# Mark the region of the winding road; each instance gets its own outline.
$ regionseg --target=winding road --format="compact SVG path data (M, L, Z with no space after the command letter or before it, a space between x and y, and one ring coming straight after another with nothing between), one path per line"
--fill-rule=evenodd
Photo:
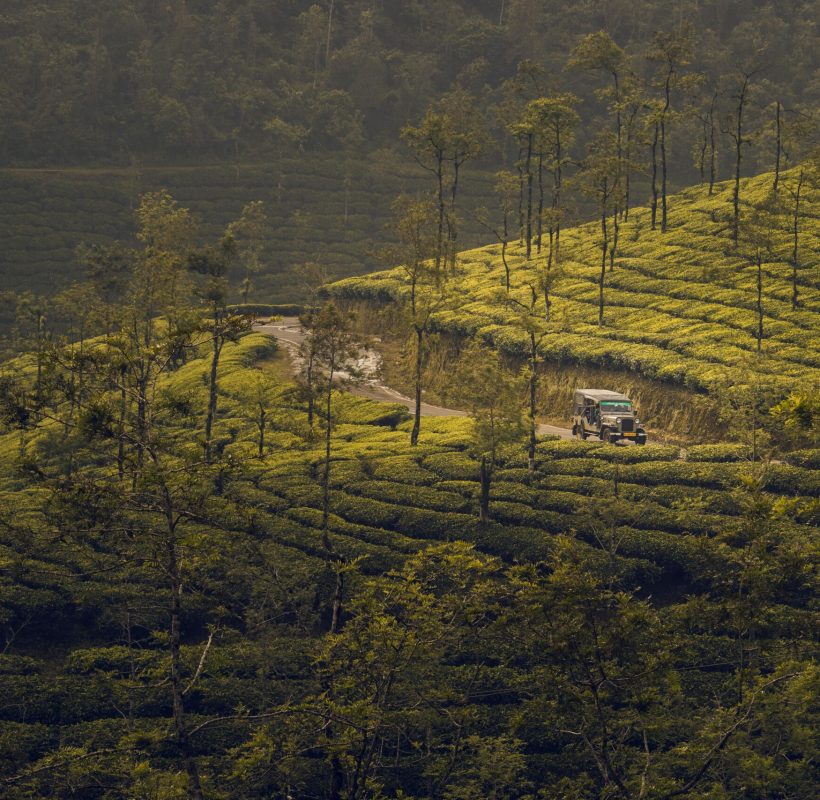
M377 352L367 349L356 364L357 371L364 375L363 381L348 388L353 394L374 400L397 403L403 405L412 413L414 409L414 400L385 385L380 378L381 357ZM287 349L291 356L291 363L296 367L298 363L298 350L304 339L304 333L297 317L284 317L269 323L258 323L253 326L253 330L272 336ZM469 416L465 411L421 402L421 415L429 417ZM545 424L539 424L536 431L540 435L552 434L564 439L573 439L571 430Z

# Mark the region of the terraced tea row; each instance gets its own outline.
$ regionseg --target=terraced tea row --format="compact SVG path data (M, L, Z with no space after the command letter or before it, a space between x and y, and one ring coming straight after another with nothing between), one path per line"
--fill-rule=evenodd
M263 272L255 277L257 302L289 302L300 298L301 282L298 265L315 260L332 276L354 275L377 266L374 244L392 238L384 230L392 201L399 193L421 191L427 179L412 163L396 161L388 166L375 160L366 163L323 159L289 160L276 164L187 168L96 169L82 170L4 170L0 174L4 189L0 210L0 265L8 287L48 293L82 276L74 255L78 245L131 240L135 227L133 213L142 193L165 188L184 206L191 208L203 221L206 235L217 235L252 200L262 200L268 217ZM466 175L466 184L477 206L489 192L491 177L482 174ZM468 218L463 236L465 242L478 242L476 225Z
M749 382L751 373L782 391L820 384L820 248L819 203L816 189L805 195L800 216L797 279L799 307L792 308L791 220L785 207L779 215L770 250L762 253L761 296L763 336L758 354L758 306L756 256L743 241L734 250L725 221L731 207L731 185L720 184L711 198L704 189L691 189L670 199L670 228L666 234L651 229L649 209L634 209L621 225L614 269L607 267L604 280L604 326L597 323L601 255L599 226L592 223L561 233L561 264L550 290L552 304L549 322L539 348L544 359L626 368L652 378L684 384L699 390ZM460 273L448 282L443 308L433 315L433 328L462 336L478 335L510 353L527 355L530 340L517 321L520 311L511 307L503 287L505 274L498 244L460 254ZM402 271L393 270L341 281L331 288L335 295L352 301L405 302L408 289ZM528 262L520 242L507 249L512 275L510 298L529 306L531 286L539 286L545 274L546 246ZM765 196L772 177L765 175L743 181L744 214ZM784 175L783 187L797 179L793 171Z
M732 567L755 509L771 509L781 534L811 540L818 515L817 451L801 451L791 463L754 465L741 445L689 447L684 461L678 448L651 444L644 448L545 439L539 443L535 472L528 472L523 442L506 449L491 489L491 522L481 523L476 515L479 463L471 454L471 421L461 417L424 419L420 444L411 448L405 408L334 393L328 526L323 519L321 426L310 432L303 397L295 386L270 379L266 387L269 417L262 457L258 457L258 431L253 421L272 346L269 338L255 333L224 347L216 438L222 455L221 466L201 479L208 492L209 520L189 519L179 542L191 571L185 586L186 637L178 655L192 686L186 697L193 752L210 769L231 771L238 743L244 742L272 706L283 706L285 715L324 690L315 668L323 618L338 581L327 547L345 566L346 592L355 597L368 580L378 580L439 543L468 542L512 569L541 571L569 536L579 556L618 584L638 587L673 620L685 595L698 597L703 615L710 613L715 577ZM96 771L116 773L124 741L160 743L140 774L174 769L174 753L165 745L172 709L165 679L170 663L161 632L169 593L143 569L154 557L152 528L105 529L106 501L94 489L94 478L117 479L114 461L89 461L73 479L77 495L63 493L65 485L31 469L44 452L56 459L65 435L62 426L45 422L22 438L18 430L0 435L0 508L15 510L0 525L0 621L11 635L13 652L0 654L0 736L4 775L22 774L31 764L52 767L55 758L93 752ZM169 473L200 462L198 423L204 409L203 384L208 372L206 350L162 378L156 390L173 415L164 436L179 454ZM476 677L469 659L445 665L448 674L471 685L467 710L473 719L499 720L522 712L517 687L532 678L506 663L487 663ZM790 630L792 653L802 653L817 620L797 593L770 605L756 643ZM729 662L734 642L724 634L702 633L694 625L685 645L707 655L709 664ZM683 673L688 691L722 692L729 678L718 669ZM219 587L218 624L212 625L212 586ZM19 375L34 369L33 359L23 357L13 366ZM49 639L48 652L29 649L30 637ZM100 511L93 525L86 523L88 505ZM749 481L761 480L751 508ZM532 756L549 764L549 748ZM87 507L80 514L71 498Z

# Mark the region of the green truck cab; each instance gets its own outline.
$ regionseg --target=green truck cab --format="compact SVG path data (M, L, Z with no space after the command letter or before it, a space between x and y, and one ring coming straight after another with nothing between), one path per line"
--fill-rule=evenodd
M574 394L572 434L583 440L590 435L598 436L602 442L615 443L621 440L632 441L639 445L644 445L647 440L647 435L638 418L631 400L627 396L613 391L598 389L577 389Z

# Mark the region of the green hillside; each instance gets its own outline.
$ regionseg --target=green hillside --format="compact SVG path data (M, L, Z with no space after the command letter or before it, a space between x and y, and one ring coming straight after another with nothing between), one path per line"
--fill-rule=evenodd
M363 729L386 754L365 767L374 796L433 797L422 771L453 797L489 796L487 785L512 786L498 797L530 798L524 788L608 791L591 755L571 733L595 708L618 737L619 776L631 787L648 780L659 797L684 785L725 728L738 730L690 797L734 796L749 775L744 765L781 745L788 747L789 770L760 765L761 778L785 797L809 798L812 720L808 707L816 611L811 603L818 501L817 451L796 453L780 464L751 463L743 446L691 447L684 462L673 447L622 448L584 442L542 441L534 475L528 474L523 444L507 448L493 484L490 523L477 521L478 462L471 449L471 421L461 418L425 420L419 445L410 448L405 410L337 393L334 398L329 530L323 536L320 474L325 444L307 428L303 394L279 377L284 366L268 338L255 333L226 346L221 363L217 461L204 466L199 441L209 357L207 348L158 378L155 388L156 461L134 486L116 478L116 439L106 432L106 400L90 401L79 427L68 432L57 419L0 435L0 620L8 643L0 658L0 778L7 798L71 797L75 786L94 785L94 796L185 797L182 763L194 758L208 797L333 796L325 789L335 768L348 788L355 779ZM172 735L167 624L170 600L162 514L150 509L158 489L166 486L179 510L173 540L184 574L181 663L190 747L182 757ZM326 632L335 575L345 573L345 626L337 635ZM577 676L595 664L610 673L613 684L599 697ZM264 375L269 434L260 459L255 419ZM23 358L5 374L34 376L34 359ZM740 714L763 731L747 736ZM644 772L644 748L653 753L651 770ZM634 735L638 716L647 729Z
M164 189L201 218L205 235L216 234L238 215L245 204L260 199L266 208L268 237L263 255L264 272L256 276L250 300L263 303L283 303L301 300L303 289L300 265L311 260L320 264L331 277L363 273L378 266L378 248L393 237L384 228L390 217L390 204L399 193L426 190L429 180L418 166L388 153L376 153L366 162L352 158L316 156L243 166L151 167L136 169L0 170L0 267L5 289L28 290L49 294L83 278L74 253L79 244L105 244L132 239L135 229L134 211L142 193ZM492 176L467 171L465 178L469 205L478 205L490 191ZM479 243L478 230L467 214L463 235L465 242Z
M801 200L797 280L799 307L792 308L792 243L789 188L797 182L796 170L785 174L779 194L784 207L777 216L770 249L763 251L762 285L763 337L757 354L757 272L753 246L742 240L735 249L730 238L732 184L719 184L711 197L703 186L689 189L669 199L669 230L665 233L651 229L649 208L634 209L620 226L620 237L613 270L606 270L604 325L598 325L598 296L601 258L599 221L561 232L561 264L551 293L552 314L539 350L547 361L621 369L701 391L750 382L750 375L779 391L820 384L820 198L815 187L805 191ZM448 279L443 307L433 315L433 328L461 336L476 335L510 354L527 355L529 344L517 310L507 301L499 244L461 253L458 273ZM407 298L406 278L400 269L340 281L330 289L335 296L351 301L400 302ZM507 252L512 274L510 296L529 306L531 284L537 286L544 274L546 251L526 262L523 245L514 241ZM771 186L772 175L761 175L741 182L742 218L748 218Z

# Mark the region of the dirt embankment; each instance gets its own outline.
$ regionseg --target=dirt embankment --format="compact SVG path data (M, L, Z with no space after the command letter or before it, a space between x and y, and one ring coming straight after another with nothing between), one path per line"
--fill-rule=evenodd
M548 361L542 364L538 403L542 413L539 421L564 428L570 425L572 397L576 388L607 388L627 394L635 403L652 439L682 445L725 440L726 427L718 418L718 406L714 399L679 385L651 380L635 372L573 362ZM375 338L374 347L382 354L384 383L405 394L412 394L412 363L409 339L400 316L393 305L376 306L368 303L345 304L355 312L361 332ZM431 403L446 405L447 387L452 364L464 342L457 336L438 334L430 337L425 378L425 399ZM510 358L511 368L520 368L523 364L520 359Z

